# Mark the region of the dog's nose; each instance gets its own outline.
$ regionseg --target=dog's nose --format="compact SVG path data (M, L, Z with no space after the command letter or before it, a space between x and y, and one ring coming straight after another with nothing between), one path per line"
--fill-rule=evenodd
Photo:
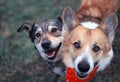
M43 39L41 45L44 49L49 49L51 46L51 41L47 39Z
M81 73L85 73L89 71L90 67L89 63L85 60L81 61L78 65L78 69Z

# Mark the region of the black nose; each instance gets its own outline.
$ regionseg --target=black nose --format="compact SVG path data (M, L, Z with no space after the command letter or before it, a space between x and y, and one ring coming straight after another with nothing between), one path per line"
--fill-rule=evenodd
M86 60L82 61L78 64L78 70L82 73L88 72L88 71L90 68L90 66Z
M44 49L49 49L51 46L51 41L47 39L43 39L41 45Z

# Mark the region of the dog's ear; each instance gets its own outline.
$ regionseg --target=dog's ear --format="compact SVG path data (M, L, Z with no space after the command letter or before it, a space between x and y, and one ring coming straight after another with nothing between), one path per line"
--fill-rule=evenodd
M24 30L28 31L27 32L28 37L30 38L32 42L34 42L35 36L34 35L37 28L37 24L33 23L34 24L29 23L25 23L21 25L20 28L18 28L17 32L22 32Z
M60 15L57 19L60 23L62 23L62 19Z
M117 28L118 24L118 19L116 14L114 13L109 14L105 19L104 18L101 24L102 26L99 27L102 28L102 29L107 36L111 41L113 41L115 33L115 29Z
M26 30L28 33L32 28L32 24L30 23L25 23L23 24L18 28L17 32L23 32L21 31Z
M78 23L78 20L76 16L74 11L70 8L69 9L68 7L64 9L62 16L63 25L63 29L69 32L72 30L74 29L72 28L75 28Z

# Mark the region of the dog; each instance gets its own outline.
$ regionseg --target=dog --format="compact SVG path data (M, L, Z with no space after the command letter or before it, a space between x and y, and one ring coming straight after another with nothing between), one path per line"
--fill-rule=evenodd
M41 57L45 60L45 62L51 70L57 74L62 75L64 74L64 66L63 68L60 66L56 66L60 64L59 60L60 61L61 61L61 57L60 53L62 41L63 40L62 31L62 21L61 17L56 18L58 19L53 19L41 22L42 23L36 23L30 24L32 23L26 23L22 24L18 30L16 31L21 32L24 30L26 30L28 34L29 37L33 43L35 47L35 48L38 52Z
M111 0L113 1L105 0L98 0L100 1L96 0L82 0L81 3L81 4L76 13L76 15L80 18L78 19L83 19L81 20L85 21L85 18L89 18L88 20L92 19L90 18L96 19L99 21L100 21L104 18L111 13L116 13L118 11L119 7L119 0ZM96 22L95 19L94 21Z
M110 63L111 59L112 61L113 55L112 42L113 42L115 34L115 30L118 24L118 19L115 13L116 13L119 7L119 3L118 0L82 0L81 6L80 7L76 13L70 8L65 8L62 15L63 25L63 34L64 38L62 46L62 57L63 61L67 68L68 67L75 68L76 74L79 78L85 79L96 66L99 66L98 71L104 70Z

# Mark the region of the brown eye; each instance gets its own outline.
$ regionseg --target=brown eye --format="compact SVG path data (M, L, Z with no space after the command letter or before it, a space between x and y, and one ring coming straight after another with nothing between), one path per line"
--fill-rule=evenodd
M74 45L75 48L79 49L80 47L80 42L75 42Z
M100 47L98 46L94 46L93 49L94 52L98 52L100 49Z
M40 33L36 33L35 35L36 37L40 37L41 34Z
M57 32L57 28L52 28L51 33L53 33Z

